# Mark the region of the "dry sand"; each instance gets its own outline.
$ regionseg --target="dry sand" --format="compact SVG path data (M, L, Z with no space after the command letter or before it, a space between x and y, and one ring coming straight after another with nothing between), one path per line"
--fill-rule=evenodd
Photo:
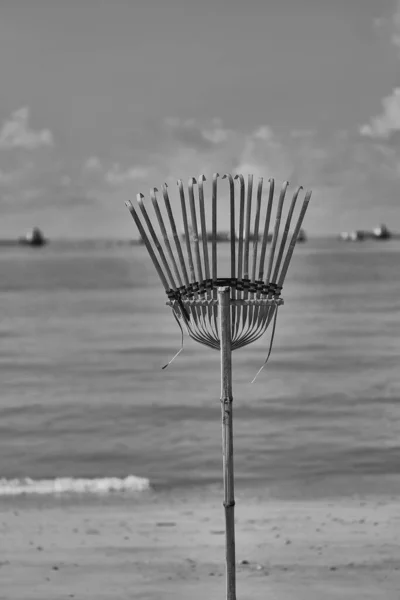
M7 498L0 501L0 600L54 600L72 598L83 600L121 600L131 598L147 600L216 600L225 598L223 512L220 496L214 491L211 495L205 492L198 499L195 495L148 494L144 497L116 496L101 499ZM237 498L237 600L342 599L376 599L399 600L400 594L400 509L396 498L365 497L361 498L280 501L266 499L261 495Z

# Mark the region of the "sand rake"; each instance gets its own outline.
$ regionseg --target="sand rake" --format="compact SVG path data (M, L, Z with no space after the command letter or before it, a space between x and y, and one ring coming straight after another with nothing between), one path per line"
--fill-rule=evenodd
M197 180L190 177L186 191L181 180L178 180L177 199L179 221L175 219L166 183L162 188L163 202L159 201L157 188L150 189L150 199L153 210L151 218L142 194L137 194L137 207L130 202L126 203L135 222L167 295L169 305L182 332L182 344L177 356L183 348L183 325L192 339L220 352L224 502L226 533L226 600L236 600L233 446L232 411L232 351L250 344L261 337L272 323L271 341L265 365L271 352L279 305L283 304L281 291L312 192L306 193L294 226L291 228L297 200L301 191L301 185L294 192L284 220L283 207L289 183L283 182L273 217L275 183L273 179L268 180L268 189L263 201L263 178L259 179L257 189L253 194L253 176L249 174L246 185L243 175L223 175L225 189L219 199L217 195L219 174L215 173L211 183L211 203L206 207L204 184L207 180L202 174ZM229 243L229 250L223 252L222 243ZM225 231L216 225L221 221L225 222Z

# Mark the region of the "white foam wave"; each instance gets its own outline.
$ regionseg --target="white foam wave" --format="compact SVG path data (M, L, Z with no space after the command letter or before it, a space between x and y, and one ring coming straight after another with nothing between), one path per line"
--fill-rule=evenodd
M17 479L0 479L0 496L10 496L26 494L52 494L75 493L106 494L110 492L130 491L141 492L150 489L150 483L148 479L131 475L124 478L96 478L92 479L82 478L59 478L53 479L33 480L29 478Z

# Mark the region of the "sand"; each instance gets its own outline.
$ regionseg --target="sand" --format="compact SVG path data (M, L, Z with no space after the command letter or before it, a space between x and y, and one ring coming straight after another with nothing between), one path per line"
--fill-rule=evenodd
M83 498L3 498L0 503L0 600L54 600L72 598L83 600L119 600L135 598L146 600L216 600L225 598L223 510L218 492L204 492L200 497L187 493L171 493ZM400 508L396 497L352 497L343 499L293 500L268 499L261 493L237 497L237 600L342 599L400 599Z

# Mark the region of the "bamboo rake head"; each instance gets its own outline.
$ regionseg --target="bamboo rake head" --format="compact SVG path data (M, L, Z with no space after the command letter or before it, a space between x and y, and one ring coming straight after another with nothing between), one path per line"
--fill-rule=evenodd
M259 178L256 194L253 194L253 175L248 175L247 187L243 175L222 175L228 184L229 204L229 233L223 239L217 227L218 213L222 216L217 197L217 185L219 174L215 173L212 178L211 203L211 212L206 210L204 187L205 177L189 178L187 196L181 179L177 182L180 205L179 226L183 226L183 234L179 235L166 183L162 188L164 206L159 204L156 187L150 190L150 198L154 213L150 218L141 193L137 195L138 206L134 207L131 202L126 202L168 297L168 302L176 318L183 321L190 336L196 341L218 350L220 346L218 323L218 309L217 288L228 285L231 289L231 330L232 350L248 345L264 334L282 301L281 296L282 288L311 195L310 190L306 194L288 245L289 232L296 203L302 187L295 189L282 233L280 233L284 201L289 183L284 181L280 192L275 215L275 224L270 235L270 229L275 187L273 178L268 180L268 195L263 203L263 178ZM219 243L227 239L230 245L230 272L219 273Z

